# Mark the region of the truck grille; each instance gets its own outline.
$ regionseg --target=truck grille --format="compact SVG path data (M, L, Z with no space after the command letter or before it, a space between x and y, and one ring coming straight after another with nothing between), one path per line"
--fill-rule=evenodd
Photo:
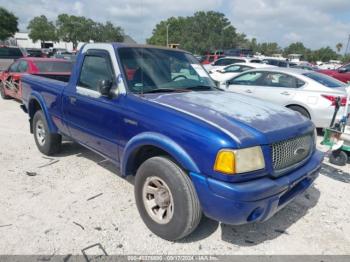
M314 140L313 134L308 134L302 136L287 140L272 144L271 146L273 166L274 170L276 174L280 174L287 169L293 167L307 158L310 154L313 148Z

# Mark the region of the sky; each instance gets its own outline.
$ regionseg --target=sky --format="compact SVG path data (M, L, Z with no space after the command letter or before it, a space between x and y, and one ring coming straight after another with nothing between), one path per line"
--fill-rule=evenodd
M345 49L350 31L350 0L344 0L98 0L94 1L82 0L0 0L0 6L12 11L19 19L19 31L26 31L27 24L34 17L44 14L51 20L55 20L58 14L65 13L88 17L100 22L110 21L124 29L125 33L129 35L139 43L144 43L146 39L150 37L153 29L157 23L171 16L188 16L199 10L207 11L212 10L224 13L238 32L244 33L250 38L255 37L258 42L277 42L280 46L285 47L293 42L300 41L307 47L314 49L329 46L334 49L337 43L342 43ZM168 32L171 34L171 27Z

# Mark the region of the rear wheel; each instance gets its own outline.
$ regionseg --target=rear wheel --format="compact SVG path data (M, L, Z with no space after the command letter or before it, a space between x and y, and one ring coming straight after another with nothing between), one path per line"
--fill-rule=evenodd
M288 108L299 113L305 117L309 119L311 119L311 117L307 110L299 106L289 106Z
M46 155L52 155L56 153L60 150L60 147L62 139L61 135L57 134L50 133L47 122L45 116L41 110L40 110L35 113L33 120L33 128L34 138L39 151Z
M154 157L145 161L140 167L137 172L135 182L135 197L137 206L140 214L144 222L151 231L162 238L169 240L178 240L190 234L198 226L202 214L198 198L196 192L190 179L184 171L176 164L171 160L165 157Z
M333 151L329 158L329 162L335 165L340 166L344 166L346 165L348 161L348 157L346 153L346 152L339 150L335 150L337 151Z

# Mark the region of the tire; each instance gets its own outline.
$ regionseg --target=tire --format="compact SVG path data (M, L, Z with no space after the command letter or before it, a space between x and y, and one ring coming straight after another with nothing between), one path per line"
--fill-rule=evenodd
M137 207L141 217L146 225L153 233L162 238L171 241L178 240L188 235L194 231L198 225L201 219L202 213L199 201L196 192L190 179L186 173L176 164L167 157L153 157L145 161L139 168L136 175L134 191ZM156 216L163 209L162 216ZM150 191L145 189L150 187L154 189ZM155 204L150 205L148 201Z
M57 134L50 133L47 122L45 116L41 110L38 110L35 114L33 118L33 133L35 141L36 144L40 152L46 155L52 155L58 152L59 152L61 144L62 139L61 135Z
M5 94L4 85L3 83L0 83L0 92L2 99L5 99L6 100L11 98Z
M348 161L348 157L346 153L346 152L339 150L335 150L337 151L333 151L329 158L329 162L335 165L340 166L344 166L346 165Z
M305 117L311 120L311 117L307 110L299 106L289 106L288 108L299 113Z

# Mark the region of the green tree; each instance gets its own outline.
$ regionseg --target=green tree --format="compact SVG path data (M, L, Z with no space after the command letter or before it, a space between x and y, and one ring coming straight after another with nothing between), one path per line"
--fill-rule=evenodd
M321 61L326 62L330 60L337 59L339 59L339 56L334 50L327 46L328 47L318 49L318 50L313 51L313 59L316 59L313 61Z
M275 42L266 42L264 43L258 44L257 48L258 52L264 55L269 56L274 55L272 54L277 54L281 53L281 49L277 43Z
M342 63L346 64L344 63L350 63L350 54L348 54L344 56L343 55L341 59Z
M284 49L284 55L287 56L290 54L300 54L303 56L301 57L305 59L309 58L307 56L310 52L310 50L304 46L304 44L300 42L294 42L296 43L291 43L289 46Z
M57 31L59 38L65 41L73 43L73 48L77 48L78 42L87 42L91 40L98 42L116 42L123 41L124 37L124 33L122 28L118 26L114 26L111 22L107 21L105 24L96 22L91 19L81 16L77 16L65 14L60 14L57 19L56 23Z
M91 39L97 42L122 42L124 39L124 35L123 30L121 27L115 26L110 22L108 20L105 24L99 23L95 23L93 31L94 33Z
M56 32L56 28L53 22L49 21L48 20L45 15L40 15L42 16L35 17L30 21L28 26L27 29L31 31L29 31L29 36L35 43L39 40L43 42L44 43L47 41L56 41L58 40Z
M337 42L336 47L338 54L341 50L343 46L343 44L342 43L338 43Z
M194 53L202 54L208 51L216 49L222 49L240 47L247 47L249 43L244 34L237 33L235 28L231 24L224 14L218 12L210 11L207 12L201 11L196 13L192 16L186 17L171 17L157 24L153 30L152 35L147 41L147 43L157 45L166 45L166 38L167 25L169 29L169 43L176 43L180 44L181 48L188 50Z
M254 55L256 53L261 51L259 51L259 44L257 42L256 38L252 38L250 42L249 43L249 47L253 52Z
M96 23L92 20L81 16L77 16L65 14L60 14L57 19L56 23L58 36L62 40L73 43L73 49L77 48L78 42L87 42L94 38L94 30Z
M18 32L18 18L12 13L8 11L4 8L0 7L0 40L5 40L10 37L14 36L15 33Z

